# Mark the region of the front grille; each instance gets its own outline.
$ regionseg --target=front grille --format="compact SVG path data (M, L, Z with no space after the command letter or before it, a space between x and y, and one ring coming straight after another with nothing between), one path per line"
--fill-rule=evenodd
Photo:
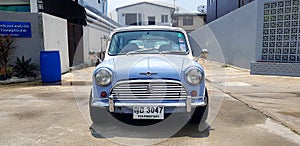
M113 88L111 92L111 94L115 95L118 99L158 99L173 98L171 99L178 98L186 98L187 96L187 92L183 85L179 82L175 81L163 80L154 81L156 80L135 80L133 81L123 81L116 84Z

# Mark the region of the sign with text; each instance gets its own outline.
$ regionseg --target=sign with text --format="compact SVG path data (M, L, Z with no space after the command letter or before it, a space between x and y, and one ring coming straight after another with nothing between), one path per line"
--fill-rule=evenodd
M0 35L5 36L17 37L22 38L28 38L32 37L31 29L31 25L30 22L6 22L0 21Z

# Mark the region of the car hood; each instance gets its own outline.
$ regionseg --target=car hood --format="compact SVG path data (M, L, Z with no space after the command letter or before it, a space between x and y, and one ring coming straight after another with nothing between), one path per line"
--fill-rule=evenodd
M182 76L181 77L181 72L185 70L187 67L192 65L190 60L186 58L182 57L168 56L121 56L113 59L114 69L113 68L115 75L117 81L121 80L134 79L170 79L181 80Z

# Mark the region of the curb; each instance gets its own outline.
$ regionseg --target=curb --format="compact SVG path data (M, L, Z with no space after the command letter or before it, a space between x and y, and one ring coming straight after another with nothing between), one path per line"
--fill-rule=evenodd
M66 72L66 73L70 72L84 68L91 66L88 64L83 63L85 64L81 64L71 67L70 68L68 72Z
M7 85L21 83L31 82L38 81L41 79L35 78L20 78L16 79L12 79L1 81L0 80L0 85Z

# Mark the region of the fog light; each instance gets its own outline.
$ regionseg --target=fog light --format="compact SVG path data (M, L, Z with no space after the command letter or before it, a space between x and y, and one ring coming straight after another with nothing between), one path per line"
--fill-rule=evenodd
M193 90L192 92L191 90L191 95L192 97L196 97L197 95L197 91Z
M101 95L102 98L107 97L107 94L104 90L103 92L102 90Z

